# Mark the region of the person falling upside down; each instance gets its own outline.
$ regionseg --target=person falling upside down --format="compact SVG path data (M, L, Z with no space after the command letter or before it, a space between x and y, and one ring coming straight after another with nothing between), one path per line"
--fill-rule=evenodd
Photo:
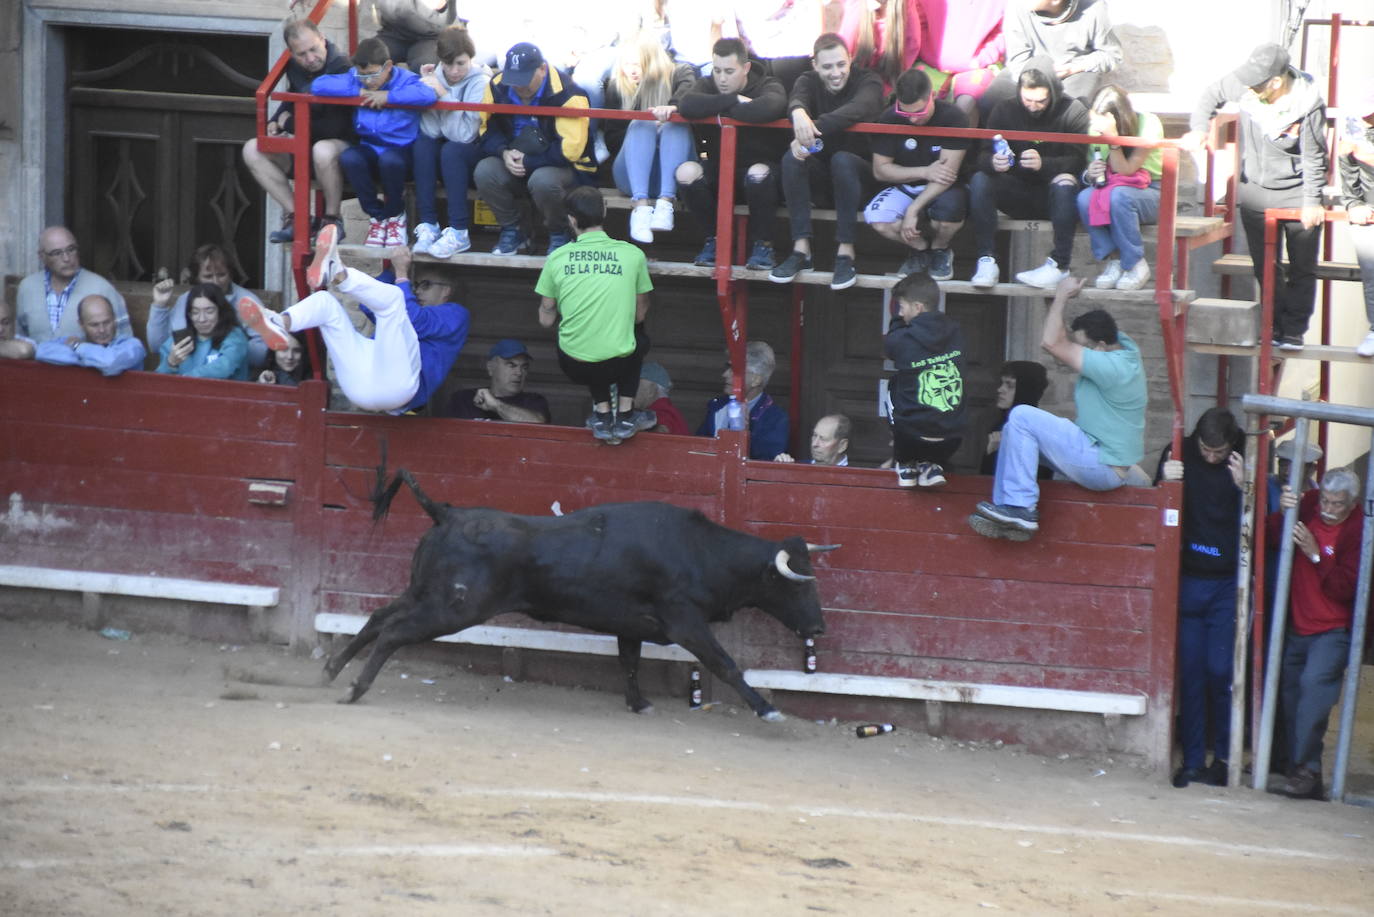
M274 351L285 351L294 343L290 333L319 327L334 365L337 382L347 398L359 409L396 414L412 413L423 407L442 383L465 342L469 324L468 309L448 301L453 285L438 277L428 277L411 285L411 252L403 245L386 250L396 280L387 282L389 271L376 278L342 264L337 252L337 226L327 225L319 232L314 258L307 272L307 283L315 292L278 315L245 298L237 304L241 322L257 331ZM375 324L372 339L357 332L343 304L324 288L332 284L337 291L356 298L365 315Z

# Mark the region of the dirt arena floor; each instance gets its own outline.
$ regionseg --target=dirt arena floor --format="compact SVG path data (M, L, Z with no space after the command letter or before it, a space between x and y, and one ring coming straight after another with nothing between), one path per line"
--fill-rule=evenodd
M1050 758L902 732L860 741L850 726L793 719L773 726L726 704L690 714L681 700L660 698L655 716L632 717L613 694L508 682L428 660L393 659L362 704L337 705L343 685L317 687L319 663L267 647L236 648L164 635L136 635L127 643L61 624L0 620L0 913L19 915L522 915L1025 914L1068 915L1374 914L1374 809L1288 800L1243 789L1170 788L1163 777L1109 758Z

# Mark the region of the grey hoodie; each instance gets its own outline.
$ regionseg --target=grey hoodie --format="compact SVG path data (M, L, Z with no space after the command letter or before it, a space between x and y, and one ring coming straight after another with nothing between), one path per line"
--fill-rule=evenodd
M422 113L420 127L425 136L436 139L442 136L450 141L475 143L479 133L481 115L480 111L428 110ZM456 85L451 85L443 74L443 63L435 64L434 75L445 91L436 94L439 102L481 103L490 77L482 67L474 63L465 78Z
M1081 70L1088 72L1106 73L1116 69L1123 61L1122 47L1111 28L1105 3L1100 0L1070 0L1061 14L1053 18L1031 11L1024 0L1010 0L1003 26L1006 45L1006 67L1012 77L1017 79L1032 58L1047 54L1058 68L1076 60Z

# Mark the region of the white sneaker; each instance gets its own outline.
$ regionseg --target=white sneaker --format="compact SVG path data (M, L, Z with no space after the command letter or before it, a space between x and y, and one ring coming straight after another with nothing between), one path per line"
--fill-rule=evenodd
M650 227L653 232L668 232L674 230L674 200L666 198L659 198L654 206Z
M989 256L983 256L978 259L975 272L971 279L972 286L986 288L995 286L1000 281L1000 271L996 260Z
M1357 355L1364 357L1374 357L1374 330L1371 331L1356 348Z
M1131 269L1125 271L1116 283L1116 290L1132 291L1142 289L1150 279L1151 273L1149 263L1142 257Z
M1121 278L1123 271L1119 259L1112 259L1107 262L1103 272L1094 280L1094 286L1098 289L1106 290L1116 288L1118 282Z
M432 254L431 247L439 236L439 226L434 223L420 223L415 228L415 243L412 249L412 255Z
M433 257L439 259L447 259L455 254L468 251L471 247L469 229L458 229L454 227L446 227L429 249L429 254Z
M654 207L645 204L635 206L631 212L629 222L629 234L632 239L640 243L649 244L653 242L652 223L655 211Z
M385 247L403 246L407 245L408 238L407 221L406 215L402 213L388 219L384 224L385 239L384 243Z
M1047 258L1044 264L1035 269L1016 273L1017 282L1042 289L1049 290L1055 289L1061 280L1068 276L1068 272L1061 270L1053 258Z

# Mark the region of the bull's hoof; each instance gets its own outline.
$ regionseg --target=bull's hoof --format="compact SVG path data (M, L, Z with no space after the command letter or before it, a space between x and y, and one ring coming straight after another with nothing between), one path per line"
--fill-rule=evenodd
M334 670L327 664L320 674L320 679L319 683L322 687L330 685L334 681L337 676L338 672Z
M785 716L775 709L770 709L759 714L760 718L765 721L775 723L785 721Z
M352 685L346 694L339 698L338 703L343 704L351 704L357 701L361 694L358 690L356 685Z
M639 707L629 706L628 708L631 712L640 715L651 715L655 713L654 706L650 703L646 703Z

